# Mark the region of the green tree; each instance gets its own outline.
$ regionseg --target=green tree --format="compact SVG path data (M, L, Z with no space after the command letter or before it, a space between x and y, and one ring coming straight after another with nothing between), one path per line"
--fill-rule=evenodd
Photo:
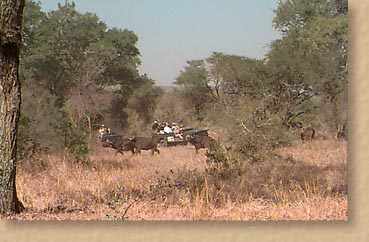
M274 27L282 33L282 37L271 44L271 49L267 56L272 78L273 92L276 101L284 110L284 122L303 113L307 113L317 105L301 105L313 100L313 96L325 99L319 105L321 109L326 104L326 110L320 113L327 114L327 110L333 110L330 116L319 118L327 120L334 120L333 126L339 130L348 117L344 114L347 109L347 92L348 84L347 61L348 47L347 34L348 29L347 8L347 1L337 1L319 0L313 1L295 0L280 1L273 21ZM299 95L300 91L304 95Z
M21 55L21 59L28 58L33 55L32 50L34 50L37 45L37 39L38 29L43 23L47 18L46 14L41 10L40 2L37 3L30 0L25 0L24 14L22 24L22 42Z
M31 75L40 87L48 89L51 93L57 97L57 106L62 108L67 92L76 85L75 74L79 69L81 64L89 52L88 48L90 44L95 42L101 38L107 28L105 24L99 21L96 15L90 14L81 14L76 11L74 3L71 4L66 1L65 5L58 4L58 10L52 11L48 13L47 18L42 21L39 25L37 20L31 19L32 23L27 23L27 25L35 26L32 35L34 37L28 40L38 44L30 46L33 48L31 54L24 61L25 66L33 71ZM24 45L28 45L27 41ZM37 23L33 24L34 20Z
M116 131L121 131L127 128L129 115L128 111L135 112L144 123L149 122L152 107L159 92L152 79L140 76L138 69L140 62L140 52L137 46L138 38L134 32L126 29L111 29L94 14L90 13L83 14L78 12L74 3L67 1L63 4L59 4L56 10L45 13L41 12L40 4L32 1L27 1L24 23L25 29L21 66L21 75L25 96L29 101L23 107L22 124L23 138L42 139L39 137L49 137L49 142L59 149L74 153L85 153L90 149L96 127L102 123L109 125ZM34 110L40 114L53 113L42 119ZM140 103L145 106L139 108Z
M154 80L144 75L140 77L142 84L140 87L134 90L128 102L127 108L132 110L137 114L139 119L146 125L152 121L152 117L154 116L159 97L163 96L163 90L159 87L155 86Z
M200 120L204 119L204 114L203 112L209 103L213 102L215 97L213 89L210 84L210 81L207 69L204 60L193 60L186 63L189 64L185 67L184 71L181 71L178 77L174 83L180 87L179 93L182 97L183 103L186 103L188 107L192 109L195 116Z
M128 30L112 29L106 32L106 36L102 39L92 46L97 47L98 53L102 53L102 55L106 60L105 64L106 68L100 80L100 85L105 86L114 86L114 88L109 118L111 125L124 129L127 125L128 114L125 109L128 105L128 101L134 91L140 88L144 83L140 77L138 70L138 67L140 63L140 59L137 57L141 54L136 46L138 39L134 32Z
M226 97L234 95L246 95L256 97L262 94L265 90L265 67L263 61L235 55L226 55L215 51L210 57L205 60L208 65L209 78L213 81L218 98L222 95Z

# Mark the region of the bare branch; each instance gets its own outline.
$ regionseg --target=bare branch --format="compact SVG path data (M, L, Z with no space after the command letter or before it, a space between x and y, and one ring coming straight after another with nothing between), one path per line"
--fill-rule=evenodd
M238 119L236 120L239 122L239 126L240 126L245 130L243 131L248 131L246 132L251 133L250 129L248 128L247 127L242 120Z

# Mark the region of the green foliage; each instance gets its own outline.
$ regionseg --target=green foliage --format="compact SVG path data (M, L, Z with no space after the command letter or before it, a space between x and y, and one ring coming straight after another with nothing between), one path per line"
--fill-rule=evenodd
M151 120L156 101L161 92L154 84L154 80L139 75L138 70L140 63L140 52L136 45L138 38L134 32L126 29L111 29L94 14L90 13L79 13L74 3L67 1L63 4L58 3L58 9L46 13L42 12L40 4L32 1L27 1L24 16L23 43L20 74L23 86L23 97L22 113L24 120L28 120L22 129L25 137L29 137L54 150L61 150L66 149L75 154L86 154L91 147L91 143L98 126L105 123L117 131L121 131L127 128L128 120L127 108L138 115L146 123Z
M263 92L265 81L264 75L265 73L263 61L244 57L243 56L227 55L216 52L206 59L209 67L208 72L209 79L212 80L218 98L222 98L232 95L247 95L255 97Z
M58 123L58 124L55 128L59 136L63 141L63 148L62 152L69 156L70 155L76 159L85 159L89 151L88 147L87 138L87 133L85 129L86 126L81 123L72 124L64 117L63 121Z
M314 1L292 0L287 1L280 1L276 11L276 15L273 22L276 29L282 31L282 38L271 43L271 49L268 54L268 63L272 71L273 81L277 86L281 83L300 86L311 87L315 93L329 102L330 109L335 110L335 114L330 117L334 119L334 129L338 129L343 123L347 122L347 116L344 117L346 106L343 104L347 101L348 81L347 63L348 49L348 28L347 1L338 1L318 0ZM308 110L295 110L294 113L306 112ZM282 92L273 95L280 97ZM323 116L319 119L326 119L323 112ZM291 112L288 107L284 110Z
M234 147L233 151L239 155L244 159L246 159L253 163L259 163L267 161L274 157L274 150L279 147L288 146L291 142L287 132L279 125L273 125L271 126L256 128L249 132L243 133L234 133L233 132L234 136L231 141L233 143Z
M37 3L32 1L26 0L25 8L23 12L22 33L22 42L23 44L21 54L21 58L28 58L33 53L32 49L36 47L37 43L37 34L38 36L37 30L46 18L47 17L45 13L41 11L40 3Z
M140 119L146 124L150 122L156 108L157 102L160 97L165 93L160 87L156 87L154 82L155 81L145 76L140 77L140 82L142 82L141 86L133 91L132 95L128 101L127 107L135 111L138 115Z
M32 70L31 74L38 85L46 89L52 94L57 96L57 106L62 108L67 94L71 88L75 87L76 83L75 76L82 64L88 56L89 50L89 45L101 39L106 29L106 25L98 21L97 15L87 14L82 15L75 10L75 5L67 2L63 5L58 4L58 10L49 12L46 19L36 28L32 31L35 37L31 40L38 44L32 46L32 52L24 60L25 65ZM27 45L26 41L23 45Z
M53 127L58 124L62 118L62 113L55 105L57 98L46 90L40 87L31 79L27 79L27 81L24 81L22 87L22 99L23 99L21 107L21 121L19 124L19 134L21 138L19 144L22 145L25 140L32 140L39 144L39 149L45 151L47 150L54 151L58 150L63 145L56 131Z
M211 103L214 97L212 89L209 84L210 80L208 79L208 75L205 64L204 60L195 60L187 62L188 66L185 67L185 70L180 73L175 83L175 84L184 87L177 92L182 96L183 103L184 101L187 107L193 109L193 115L195 115L197 119L203 119L204 117L202 112L206 108L207 104Z

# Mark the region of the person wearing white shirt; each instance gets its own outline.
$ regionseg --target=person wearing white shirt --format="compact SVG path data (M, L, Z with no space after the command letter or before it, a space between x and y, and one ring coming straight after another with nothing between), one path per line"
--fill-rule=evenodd
M164 133L173 133L173 132L171 128L171 126L170 128L168 123L167 122L164 128Z

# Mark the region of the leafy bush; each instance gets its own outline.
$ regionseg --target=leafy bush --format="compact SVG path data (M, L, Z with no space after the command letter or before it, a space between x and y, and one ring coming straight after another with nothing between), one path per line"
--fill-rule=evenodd
M73 156L77 160L86 158L89 151L88 144L87 133L83 124L78 124L78 126L74 126L70 123L65 121L62 123L63 124L56 127L59 134L63 141L63 146L62 146L67 155L69 155Z

